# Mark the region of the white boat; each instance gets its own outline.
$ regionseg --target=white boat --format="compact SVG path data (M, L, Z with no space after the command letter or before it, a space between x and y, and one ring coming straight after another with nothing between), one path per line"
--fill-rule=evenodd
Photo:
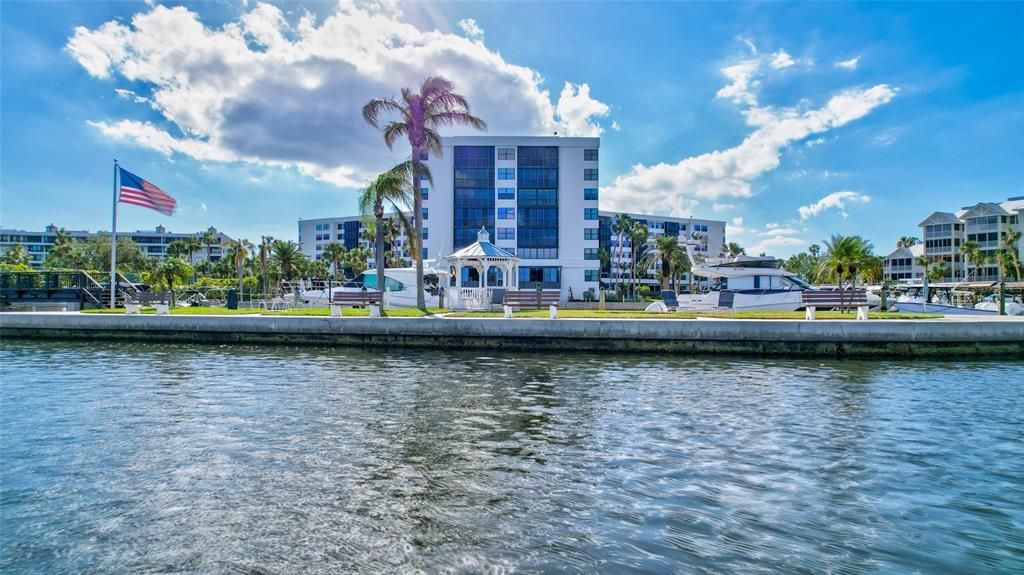
M896 299L893 307L903 313L926 313L948 315L976 315L989 316L998 315L998 295L990 295L974 306L966 300L971 293L955 290L961 284L940 283L929 286L926 292L926 286L919 284L900 286L906 291ZM1007 295L1005 308L1007 315L1024 315L1024 308L1021 304L1019 299Z
M694 276L708 278L712 289L704 294L679 294L677 299L681 310L733 309L739 311L796 311L802 309L802 291L818 289L793 273L781 268L782 261L772 257L755 257L742 255L732 258L710 258L692 269ZM869 306L876 309L880 304L880 297L868 293Z
M1004 310L1007 315L1018 316L1024 315L1024 306L1020 297L1014 296L1006 295L1004 299ZM991 311L997 313L999 308L998 303L998 294L993 294L988 296L981 302L975 305L975 310Z
M377 270L368 270L349 280L331 283L321 280L300 280L291 284L284 283L287 292L273 299L273 303L298 305L302 307L329 307L333 292L341 291L377 290ZM406 268L388 268L384 269L385 281L384 307L417 307L415 267ZM428 307L438 307L440 302L438 286L447 285L447 272L424 266L424 282L425 302Z

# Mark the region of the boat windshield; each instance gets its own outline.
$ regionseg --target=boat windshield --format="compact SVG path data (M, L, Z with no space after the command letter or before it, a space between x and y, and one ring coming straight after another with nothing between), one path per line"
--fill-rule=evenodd
M815 288L796 276L783 276L781 282L785 289L812 290Z
M376 272L365 272L355 277L350 283L360 287L364 287L368 289L377 289L377 276ZM404 291L405 285L401 282L385 275L385 281L386 291Z

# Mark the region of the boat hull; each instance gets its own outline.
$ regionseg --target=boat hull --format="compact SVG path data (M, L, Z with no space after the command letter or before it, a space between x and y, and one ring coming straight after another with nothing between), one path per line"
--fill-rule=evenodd
M926 305L919 302L897 302L892 306L897 310L904 313L923 313L949 315L973 315L990 316L997 315L996 311L982 309L964 308L943 304L930 303Z

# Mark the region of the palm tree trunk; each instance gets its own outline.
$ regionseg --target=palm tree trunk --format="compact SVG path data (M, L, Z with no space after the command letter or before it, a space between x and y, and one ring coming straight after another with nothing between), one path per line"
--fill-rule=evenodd
M238 287L239 299L241 300L243 293L243 261L240 260L237 265L238 283Z
M383 292L385 289L385 268L384 253L383 214L383 205L378 201L374 208L376 220L376 227L377 231L375 239L375 254L377 277L377 289Z
M419 249L414 249L414 258L416 270L417 300L417 308L426 311L425 297L424 293L422 233L423 226L422 211L422 199L420 185L420 150L418 146L412 146L412 169L414 209L415 245Z

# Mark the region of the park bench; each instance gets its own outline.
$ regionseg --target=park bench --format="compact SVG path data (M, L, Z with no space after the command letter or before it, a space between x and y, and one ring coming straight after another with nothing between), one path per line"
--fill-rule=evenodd
M141 307L146 306L151 306L155 308L157 315L170 315L170 309L171 295L169 291L138 291L125 303L126 313L128 315L141 314Z
M542 309L546 306L549 310L549 317L552 319L557 318L557 308L560 301L560 290L518 290L516 291L506 291L503 296L502 301L505 318L511 318L513 308L523 308Z
M370 317L381 317L380 313L383 297L383 293L379 291L360 290L362 291L338 291L333 293L331 301L331 317L341 317L341 307L370 307Z
M866 290L804 290L801 295L802 303L806 311L805 316L806 320L814 320L817 308L831 309L836 308L857 308L857 320L868 320L868 305Z

